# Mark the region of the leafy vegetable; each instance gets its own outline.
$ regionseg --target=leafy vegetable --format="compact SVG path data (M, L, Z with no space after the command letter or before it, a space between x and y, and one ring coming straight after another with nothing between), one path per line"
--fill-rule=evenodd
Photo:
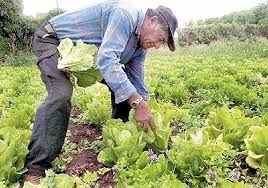
M168 145L168 141L169 141L172 129L171 130L170 123L171 122L173 115L174 110L169 111L168 109L161 108L159 104L153 101L149 102L151 109L152 113L155 124L155 130L148 130L147 134L146 131L143 136L143 140L146 142L148 147L151 147L158 151L163 152L167 149ZM134 114L133 110L130 116L130 122L134 123L137 128L141 131L143 131L140 126L138 122L134 119Z
M60 56L57 67L62 70L66 72L70 75L70 79L72 83L76 86L76 84L81 87L85 87L89 86L93 84L97 81L101 81L102 78L100 73L95 64L96 60L95 57L97 52L97 48L94 45L86 44L81 40L77 40L76 46L74 46L70 38L64 38L66 39L62 40L58 47L59 52Z
M247 138L245 138L246 147L248 152L248 155L246 159L247 164L251 167L255 169L259 168L264 172L268 172L268 136L267 138L268 132L268 127L266 126L261 127L257 126L255 126L250 128L249 134Z
M209 177L209 170L213 169L217 175L213 178L213 181L217 181L222 177L226 175L224 171L231 163L224 159L224 153L227 153L227 149L231 149L223 143L217 143L213 140L209 140L208 136L201 130L197 132L190 134L188 132L188 138L184 139L179 136L172 137L173 145L171 149L167 151L167 155L170 161L173 163L177 170L178 178L189 185L193 187L203 187L211 182L211 177Z
M254 125L255 122L254 119L248 118L237 108L234 108L230 110L226 107L224 107L217 109L216 112L211 112L208 119L208 125L207 132L209 133L210 137L216 139L216 138L223 139L223 141L228 143L232 145L237 149L241 147L244 142L243 141L244 137L248 131L250 127Z
M134 163L139 157L143 151L144 147L145 147L145 143L142 139L143 133L142 131L138 131L136 127L129 123L124 124L121 120L117 119L112 119L107 121L103 129L103 144L108 146L102 150L97 157L99 161L103 163L108 166L111 166L115 164L120 160L123 164L128 165Z
M111 106L110 93L108 89L105 85L98 83L97 83L87 88L77 88L74 93L74 97L73 99L76 106L83 112L79 117L82 123L86 123L93 124L97 126L102 126L102 124L106 122L109 118L110 120L112 115L111 108Z
M6 185L10 184L11 183L15 183L19 179L22 174L23 173L27 171L28 170L24 168L24 160L27 153L28 153L27 146L29 142L30 135L30 131L18 130L12 127L8 127L0 129L0 181L4 181Z
M144 187L148 188L152 187L173 188L186 188L188 185L184 184L177 179L175 174L171 170L167 160L163 154L159 155L157 161L151 160L149 152L144 151L139 158L134 164L127 168L123 168L119 166L118 172L116 175L117 183L117 187L121 188L122 187L131 187L135 188Z
M247 184L241 183L234 183L226 180L222 182L221 187L222 188L253 188L253 187Z

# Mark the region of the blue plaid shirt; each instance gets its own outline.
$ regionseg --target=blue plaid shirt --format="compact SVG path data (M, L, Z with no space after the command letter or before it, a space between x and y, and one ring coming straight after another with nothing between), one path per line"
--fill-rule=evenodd
M97 56L97 66L105 80L114 92L115 96L115 102L118 103L125 101L137 91L146 101L149 97L149 93L144 81L144 62L147 51L138 46L138 41L142 24L144 20L144 13L141 11L136 9L124 2L110 0L72 12L67 12L53 18L49 21L56 33L60 41L68 37L74 42L80 39L87 43L96 45L99 48ZM122 65L126 66L124 72Z

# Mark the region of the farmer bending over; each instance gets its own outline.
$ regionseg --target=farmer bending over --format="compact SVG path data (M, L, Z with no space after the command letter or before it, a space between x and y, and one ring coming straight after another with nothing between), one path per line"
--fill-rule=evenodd
M80 10L59 15L51 19L37 30L34 36L33 45L34 51L37 58L37 64L40 71L42 80L46 87L48 94L44 102L37 110L35 121L29 146L28 145L29 152L26 157L25 166L29 171L23 176L23 180L38 184L41 178L45 176L45 170L51 168L51 163L60 152L63 145L66 134L71 108L71 98L73 90L72 84L65 73L57 68L57 64L59 56L57 47L62 40L69 37L74 43L80 39L84 42L90 44L94 44L98 49L96 64L104 79L102 82L108 85L111 92L112 110L112 118L121 118L124 122L128 121L129 112L132 107L135 111L135 118L144 129L154 128L154 124L148 103L149 93L144 81L144 63L147 49L152 48L158 49L161 45L167 45L171 51L175 50L173 36L177 26L177 19L169 8L161 6L155 9L148 9L145 13L124 2L110 0L96 5L90 6Z

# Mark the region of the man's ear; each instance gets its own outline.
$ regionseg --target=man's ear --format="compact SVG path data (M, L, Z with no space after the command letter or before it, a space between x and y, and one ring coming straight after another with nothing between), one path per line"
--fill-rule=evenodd
M154 17L149 18L149 25L155 25L158 21L158 20L157 16L152 16Z

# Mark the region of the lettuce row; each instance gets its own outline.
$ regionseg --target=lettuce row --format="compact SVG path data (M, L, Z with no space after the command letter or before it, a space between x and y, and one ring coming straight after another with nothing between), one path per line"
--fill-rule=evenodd
M137 188L141 187L152 188L150 187L173 188L184 188L189 187L177 179L175 174L172 172L168 161L163 154L159 155L157 162L151 160L149 152L144 151L135 163L128 167L124 167L118 166L118 173L116 174L117 188L130 187Z
M206 184L215 182L219 182L221 177L226 175L224 171L231 163L227 160L226 160L224 155L234 156L236 154L230 150L230 145L223 143L225 142L218 143L214 140L210 140L208 136L205 131L200 130L194 133L187 133L185 138L183 138L179 135L172 138L172 145L171 149L166 152L168 157L168 158L175 167L177 172L178 178L182 180L193 187L199 186L203 187L200 184L205 182ZM209 176L209 171L215 171L215 174L219 175L213 178Z
M133 124L129 123L124 123L118 119L112 119L107 121L103 129L103 139L102 143L107 147L102 150L98 155L97 160L108 166L111 166L117 163L119 160L126 165L130 165L136 161L142 153L146 143L142 140L143 132L138 130Z
M244 144L244 138L248 131L250 127L255 125L259 123L260 121L257 117L255 118L251 118L245 117L245 115L242 111L237 108L229 109L225 106L225 107L220 108L215 111L210 113L208 119L208 126L206 129L209 134L210 138L216 139L220 139L225 142L230 144L236 148L237 149L241 149L241 148Z
M19 130L13 127L6 127L1 129L0 130L0 182L3 181L7 185L17 182L22 174L28 170L24 168L24 163L25 157L28 152L27 145L28 147L31 132L28 130Z

